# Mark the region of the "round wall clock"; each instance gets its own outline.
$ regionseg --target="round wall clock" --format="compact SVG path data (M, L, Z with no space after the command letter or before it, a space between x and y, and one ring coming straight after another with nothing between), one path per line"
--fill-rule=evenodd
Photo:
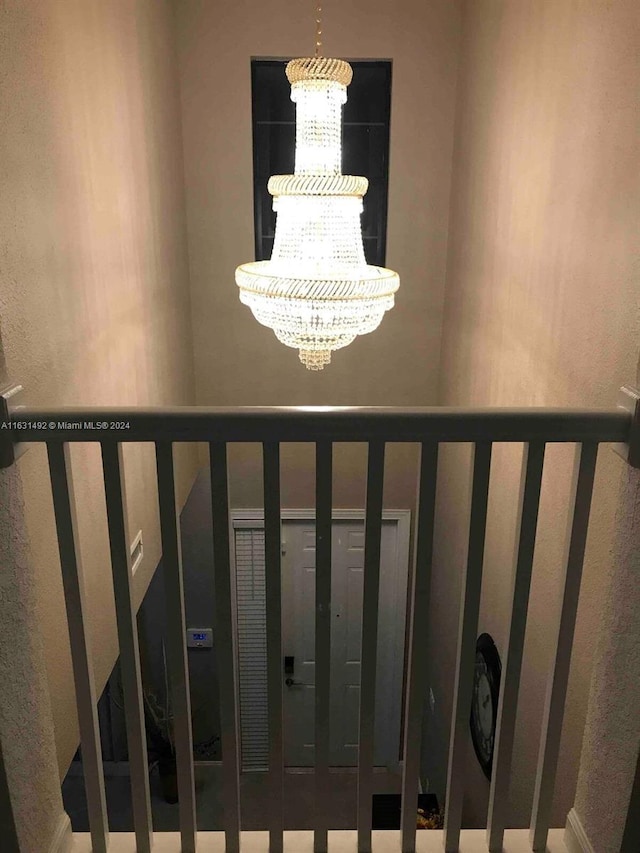
M476 755L486 777L490 780L493 756L501 673L501 661L492 637L484 632L477 639L470 724L471 734Z

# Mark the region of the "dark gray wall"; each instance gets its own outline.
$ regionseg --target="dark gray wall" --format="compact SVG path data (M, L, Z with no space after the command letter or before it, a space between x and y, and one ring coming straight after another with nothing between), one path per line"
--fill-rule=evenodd
M211 517L210 476L207 468L201 468L180 516L186 615L187 627L213 628L214 592ZM217 761L220 757L219 701L215 641L211 649L188 649L194 743L197 758ZM156 569L138 613L138 626L144 691L152 691L163 704L166 700L163 644L166 636L165 599L163 564L162 559ZM108 761L127 761L126 735L122 705L122 693L118 660L99 703L100 723L104 758Z
M208 468L201 468L180 517L185 599L186 627L211 628L214 622L214 593L210 482ZM145 687L151 687L164 697L165 681L163 661L163 641L166 635L163 563L161 559L139 612L138 620ZM214 649L188 649L188 659L191 693L194 744L201 744L220 734L218 681L214 638ZM208 749L205 758L220 758L218 741L214 754Z

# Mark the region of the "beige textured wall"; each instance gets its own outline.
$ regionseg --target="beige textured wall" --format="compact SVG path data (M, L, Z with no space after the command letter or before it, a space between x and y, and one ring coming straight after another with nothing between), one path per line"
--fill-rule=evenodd
M251 56L299 56L313 51L313 5L298 5L282 0L227 0L214 4L201 0L176 0L179 40L197 397L200 404L229 405L427 405L436 399L447 234L459 4L442 0L426 4L412 0L394 3L358 0L327 4L324 11L324 53L331 56L392 58L393 69L387 265L399 271L401 286L394 309L386 315L379 329L336 354L332 364L319 375L306 371L294 351L278 343L272 331L260 325L239 301L233 273L237 264L254 258L250 65ZM291 451L287 457L292 473L291 488L285 487L285 503L293 507L313 504L306 453ZM259 503L260 473L248 455L234 455L242 480L237 487L237 502ZM411 505L414 479L409 482L393 468L389 500L402 507ZM345 452L338 464L346 475L360 466L362 454ZM342 506L353 502L347 485L336 497ZM410 464L414 453L405 447L395 457Z
M179 106L171 5L163 0L5 0L1 6L0 85L2 133L0 230L5 241L0 259L0 320L9 376L27 388L26 402L35 405L127 405L186 404L194 399ZM39 628L44 642L55 724L60 772L64 774L77 744L72 676L44 450L34 446L20 461L37 586ZM98 447L86 445L74 448L81 548L85 571L98 687L102 687L117 654L112 591ZM160 556L152 447L131 446L125 456L131 534L143 528L145 559L134 581L138 601ZM182 499L192 479L194 457L189 451L179 469Z
M0 837L3 849L28 853L48 851L64 817L54 742L53 722L42 639L32 628L37 619L36 583L30 560L24 515L24 502L20 471L14 466L0 472L0 682L0 773L6 776L10 804L4 798L0 784ZM0 353L0 377L4 380L2 360ZM19 846L14 845L14 832Z
M629 469L622 479L612 554L613 570L604 601L600 635L594 654L594 664L575 801L575 809L581 824L595 851L599 853L619 853L622 849L622 840L627 812L637 821L639 807L637 785L634 800L630 802L640 745L640 600L640 471ZM631 851L635 848L631 838L625 850Z
M639 104L638 29L640 8L634 0L475 0L465 3L459 80L441 381L441 403L465 405L612 405L619 385L634 380L639 338L638 223ZM557 623L563 535L570 464L568 449L551 447L545 477L513 765L511 822L524 826L529 817L540 726L553 629ZM562 743L553 824L563 825L574 796L594 650L603 601L613 568L610 553L615 508L627 493L620 488L624 464L603 446L599 466ZM437 711L423 758L440 783L450 708L457 614L442 603L458 600L466 531L462 511L468 496L468 475L461 464L467 453L461 449L446 458L440 490L440 514L446 525L437 545L432 641L436 649L433 680ZM520 457L518 448L497 447L491 498L480 630L489 630L504 654L513 562L513 538ZM465 819L479 826L485 818L488 788L470 748Z

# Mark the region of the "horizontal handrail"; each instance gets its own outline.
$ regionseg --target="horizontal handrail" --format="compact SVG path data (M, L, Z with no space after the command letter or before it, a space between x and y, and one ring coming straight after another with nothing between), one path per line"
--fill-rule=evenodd
M422 408L310 407L249 407L227 408L204 407L112 408L16 408L4 423L4 437L17 442L50 441L101 441L138 442L175 441L258 442L271 439L287 443L323 440L342 442L363 442L375 440L398 442L418 442L429 440L452 442L472 442L490 439L495 442L529 442L539 440L550 442L627 442L634 417L623 408L486 408L428 407Z

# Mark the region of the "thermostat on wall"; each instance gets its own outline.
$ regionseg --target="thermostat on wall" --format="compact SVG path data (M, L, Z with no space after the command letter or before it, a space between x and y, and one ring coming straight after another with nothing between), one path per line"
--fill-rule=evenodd
M187 628L187 648L212 648L213 646L212 628Z

